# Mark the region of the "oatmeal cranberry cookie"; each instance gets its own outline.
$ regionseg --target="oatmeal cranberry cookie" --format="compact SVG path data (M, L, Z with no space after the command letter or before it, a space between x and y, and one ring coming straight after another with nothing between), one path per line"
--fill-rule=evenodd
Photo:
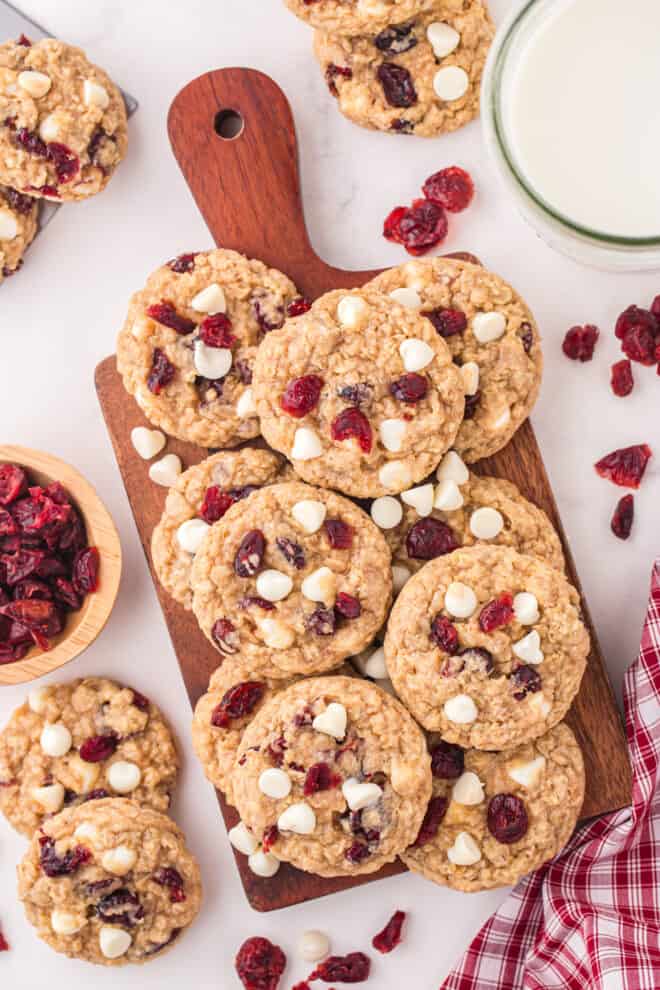
M15 711L0 736L0 809L15 829L29 836L51 816L64 808L115 795L128 795L137 802L160 811L167 811L176 781L179 762L171 732L158 708L140 693L104 678L86 678L66 683L31 689L26 702Z
M422 733L401 704L371 683L356 678L326 677L302 681L279 693L263 707L243 735L234 772L234 795L242 820L255 836L265 841L278 858L320 876L354 875L374 872L393 859L417 836L431 792L430 762Z
M286 468L278 456L262 449L244 448L236 452L225 451L212 455L183 473L168 493L163 514L152 535L151 546L153 564L161 584L179 602L190 610L192 603L192 595L189 583L194 556L209 526L218 521L232 504L243 499L257 488L275 481Z
M0 186L0 282L15 273L22 265L24 253L36 234L38 221L38 202L33 198L18 192L12 188Z
M396 133L432 137L458 129L478 116L481 78L494 30L487 8L480 0L437 0L403 23L391 24L374 36L365 32L348 38L337 34L316 32L315 50L331 93L337 100L342 113L360 126Z
M287 315L307 308L291 281L284 274L230 250L217 249L196 254L182 255L156 270L149 278L144 289L132 296L127 319L118 339L117 360L126 390L133 395L149 420L173 436L208 447L233 446L260 434L251 384L256 350L265 333L282 326Z
M284 0L288 8L300 18L316 28L340 35L374 34L394 23L398 24L437 4L437 0Z
M504 447L532 410L538 396L542 377L543 363L539 331L531 312L516 291L498 276L480 266L460 260L434 258L413 261L383 273L369 285L383 292L390 293L426 318L447 343L456 364L460 367L466 399L465 419L453 444L460 455L470 463L493 454Z
M18 890L28 918L39 936L58 952L74 958L105 965L148 962L173 945L194 920L200 907L202 893L199 866L186 847L183 833L167 816L123 798L101 800L69 809L48 820L33 837L25 857L18 868Z
M348 500L334 493L295 482L262 487L234 506L208 531L194 561L191 578L194 612L205 635L223 655L250 667L254 673L272 677L323 672L339 666L344 659L365 647L383 623L391 600L390 554L382 534L363 511Z
M576 824L584 801L585 778L582 755L574 735L566 724L559 724L535 740L505 752L491 753L463 749L434 737L429 741L433 779L433 796L417 840L401 857L409 868L440 884L470 892L512 884L556 855L566 844Z
M408 708L427 730L439 732L446 741L484 750L502 750L536 738L563 718L580 686L590 645L579 607L579 595L561 573L540 560L500 546L473 546L431 561L406 583L390 615L385 643L386 662L393 685Z
M256 358L254 391L263 434L271 446L288 456L298 474L310 483L336 488L355 497L373 497L402 491L429 475L454 440L464 412L463 383L445 344L428 321L379 292L364 290L347 292L338 289L316 300L309 312L266 337Z
M0 45L0 181L32 196L57 201L80 201L100 192L107 184L126 153L128 141L126 108L121 93L105 72L88 61L83 50L50 38L31 44L25 39Z

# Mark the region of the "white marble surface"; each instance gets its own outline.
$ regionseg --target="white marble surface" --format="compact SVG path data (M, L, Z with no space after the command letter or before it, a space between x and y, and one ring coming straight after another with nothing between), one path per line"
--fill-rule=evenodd
M638 384L631 399L616 400L609 391L609 366L619 355L611 330L616 314L631 302L647 305L660 288L660 276L613 276L584 270L553 254L518 220L486 161L478 124L442 141L400 139L359 130L337 114L310 52L311 34L275 0L190 0L180 4L153 0L24 0L22 8L60 37L80 44L141 102L141 109L132 124L130 156L105 194L94 201L63 209L35 246L21 275L2 286L0 391L4 439L48 450L76 464L101 491L120 529L125 557L123 584L115 613L98 643L65 671L67 675L106 674L129 680L160 703L174 723L182 743L185 767L174 810L203 866L207 898L200 920L175 951L141 969L97 970L55 955L34 937L14 896L14 867L24 848L23 840L2 826L0 842L0 918L14 950L0 958L0 984L22 990L80 988L238 987L231 960L244 937L259 933L277 939L294 959L297 934L311 925L328 931L338 952L364 948L396 907L411 912L405 944L393 956L375 961L373 985L385 990L407 985L433 990L504 893L467 896L446 891L408 875L266 917L253 913L243 898L212 792L193 758L188 739L190 711L94 394L93 366L112 351L129 295L158 263L182 251L210 246L208 234L170 153L165 131L166 109L179 88L200 72L225 65L250 65L268 72L281 84L292 102L299 130L305 203L312 238L319 252L335 264L362 268L401 262L405 255L380 237L382 220L393 205L410 200L428 173L455 162L471 169L480 193L471 211L452 220L448 250L469 249L514 283L528 299L544 330L547 368L543 393L533 420L616 688L637 649L651 563L660 543L660 479L653 463L637 502L638 518L633 539L622 545L609 534L609 516L621 492L595 476L592 462L618 445L658 441L660 383L653 371L634 366ZM560 340L570 324L597 322L604 334L592 365L571 364L560 354ZM4 721L25 691L1 689L0 718ZM294 961L282 988L305 976L307 965ZM497 19L507 11L509 0L493 3Z

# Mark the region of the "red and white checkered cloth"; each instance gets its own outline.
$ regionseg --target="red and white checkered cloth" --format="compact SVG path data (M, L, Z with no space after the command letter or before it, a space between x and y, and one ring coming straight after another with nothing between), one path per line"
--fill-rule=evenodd
M638 659L626 673L624 689L626 728L634 780L632 807L594 820L579 829L559 856L520 882L501 907L483 927L440 990L660 990L660 564L658 560L653 571L649 607Z

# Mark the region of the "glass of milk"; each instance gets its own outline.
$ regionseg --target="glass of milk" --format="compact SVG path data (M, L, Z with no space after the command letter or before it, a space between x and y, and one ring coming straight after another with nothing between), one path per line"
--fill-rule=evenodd
M482 115L485 138L497 168L525 218L550 245L582 263L606 269L629 271L660 269L660 0L529 0L517 5L499 33L490 54L483 82Z

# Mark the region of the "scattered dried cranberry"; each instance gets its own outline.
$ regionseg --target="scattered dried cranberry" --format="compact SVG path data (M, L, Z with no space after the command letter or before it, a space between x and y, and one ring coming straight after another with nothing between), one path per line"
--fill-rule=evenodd
M628 494L619 501L614 512L611 522L611 528L614 534L620 539L627 540L630 536L634 519L634 495Z
M98 800L110 797L110 793L104 789L94 789L87 794L84 799L85 801Z
M615 336L622 341L632 331L646 330L655 336L660 328L654 312L632 305L621 314L616 322L615 331Z
M345 401L353 405L358 406L369 401L372 395L373 387L367 382L343 385L337 388L337 395Z
M276 545L284 557L295 569L300 570L304 568L306 564L306 558L303 548L297 543L287 538L281 537L276 538Z
M371 855L371 851L366 843L358 841L354 841L345 852L345 857L352 865L358 865Z
M458 653L459 645L458 632L456 628L446 616L439 614L434 617L431 623L430 632L430 636L433 642L445 652L451 655Z
M325 791L336 788L341 784L341 777L337 774L332 772L330 766L326 763L321 762L310 767L306 775L304 785L304 796L310 796L321 791Z
M361 450L366 453L370 453L373 442L373 433L369 421L359 408L352 406L343 410L336 416L331 425L331 437L338 442L342 442L348 439L356 438Z
M144 909L141 904L138 896L127 888L119 888L101 897L96 907L97 914L104 921L128 928L133 928L144 916Z
M0 952L9 950L9 945L1 929L0 930Z
M72 575L72 583L76 592L82 596L95 592L99 585L99 574L100 556L96 547L87 547L78 553L74 560Z
M214 710L211 717L211 723L215 728L228 728L232 721L243 718L252 713L264 694L265 687L263 683L255 681L248 681L235 685L226 692L221 701Z
M171 903L179 903L186 900L186 895L184 889L184 882L180 873L174 867L165 867L157 870L153 875L153 879L157 884L169 888L170 896Z
M338 594L335 603L335 610L338 615L346 619L355 619L360 616L362 609L359 599L344 592Z
M53 597L56 602L70 611L77 611L81 608L82 602L82 595L78 594L74 588L72 583L66 579L58 576L53 579Z
M531 324L528 322L523 322L520 327L519 336L524 348L525 352L529 354L534 343L534 333Z
M611 371L611 385L613 393L619 397L624 397L628 395L633 391L634 383L631 364L630 360L625 359L613 364Z
M431 767L433 776L439 779L458 779L464 771L464 751L460 746L441 741L431 750Z
M206 491L203 503L200 509L200 515L202 519L211 525L221 519L229 508L235 501L234 497L228 492L222 490L219 486L215 485L209 487Z
M446 339L457 334L462 333L466 330L468 323L465 313L460 310L439 307L432 310L422 312L422 315L429 319L440 336Z
M290 381L280 399L280 405L283 411L295 418L302 418L311 412L317 405L324 382L319 376L311 374Z
M521 665L514 670L511 675L511 680L515 689L513 696L515 700L522 701L530 693L535 693L541 690L542 686L542 680L540 674L532 667L528 665Z
M646 366L651 366L656 363L656 334L644 326L636 326L628 330L622 340L621 348L624 354L631 360Z
M79 752L80 758L84 761L90 763L97 763L107 759L114 754L119 743L119 738L116 732L112 731L106 734L94 736L86 739L80 747Z
M398 379L390 383L389 390L391 395L399 401L409 404L415 404L427 396L428 388L428 381L424 376L414 372L405 374Z
M163 300L160 303L151 305L147 309L147 315L154 320L162 325L174 330L181 335L188 335L196 329L195 322L179 314L171 302Z
M336 622L334 610L319 606L306 618L305 623L307 629L311 632L319 636L329 636L334 635Z
M418 96L410 72L404 67L395 63L383 62L377 70L377 78L382 87L386 101L393 107L408 108L418 103Z
M592 361L595 348L599 335L599 331L597 327L593 325L586 325L584 326L575 326L568 331L562 345L562 349L565 355L572 360L578 360L582 362Z
M264 852L269 852L278 841L280 833L277 824L265 828L262 838L262 847Z
M408 556L413 559L430 560L445 554L450 553L457 549L459 544L451 528L443 522L432 517L426 517L419 520L410 530L406 539L406 547Z
M40 866L44 873L51 878L72 874L91 859L91 854L89 850L81 845L66 851L62 857L58 856L55 850L55 841L46 835L39 838L40 850Z
M415 126L413 121L403 118L397 118L390 123L390 130L404 134L412 134Z
M156 347L153 353L152 364L149 375L147 379L147 386L152 393L157 395L172 382L176 372L175 366L171 363L162 349Z
M243 538L234 559L234 571L240 577L246 578L254 576L260 569L265 551L266 543L263 533L259 530L250 530Z
M133 695L132 704L144 713L148 712L150 708L150 703L148 698L140 692L133 690Z
M64 624L61 616L53 602L35 599L17 600L0 607L0 614L11 619L18 628L19 634L19 643L24 642L24 638L27 632L31 636L35 644L46 652L50 647L50 640L61 632Z
M231 333L232 327L231 321L225 314L219 313L205 318L199 328L199 339L210 348L221 348L230 349L235 342L237 338Z
M482 609L479 616L479 626L482 631L486 633L490 633L505 625L509 624L514 618L513 602L513 596L509 593L505 593L486 604Z
M448 231L448 222L444 209L424 198L413 201L411 208L396 208L385 221L384 232L385 237L403 245L410 255L419 256L424 254L444 240Z
M494 670L494 662L492 654L486 649L479 647L470 647L460 651L458 655L461 662L461 670L466 668L471 672L484 675L488 675Z
M10 463L0 464L0 505L6 506L13 502L21 495L27 491L27 477L23 469L16 465Z
M616 450L604 457L595 464L595 469L600 476L620 486L638 489L643 478L648 462L652 456L652 451L646 443Z
M14 189L6 186L2 191L2 194L9 205L17 212L22 215L27 215L31 213L34 208L36 202L34 198L21 193Z
M309 311L311 307L311 302L303 297L297 297L288 304L287 309L287 318L294 318Z
M54 165L57 177L59 183L64 184L68 183L77 175L80 170L80 162L78 157L73 151L63 144L55 142L50 142L47 146L47 158Z
M232 655L238 652L240 643L239 636L233 624L228 620L224 618L219 618L214 624L212 628L212 637L220 651L228 655Z
M28 47L32 47L32 42L23 32L18 39L16 43L21 46Z
M380 32L374 39L374 45L382 52L389 55L398 55L410 50L418 44L418 40L413 31L414 23L394 25Z
M416 848L420 848L432 841L436 836L440 826L446 814L448 806L448 800L443 797L434 797L429 803L423 822L416 840L412 845Z
M383 930L376 935L372 940L373 947L378 951L384 954L390 953L402 942L402 928L406 917L405 913L399 910L395 912Z
M474 184L470 175L460 167L454 166L437 172L430 176L423 185L423 193L427 199L439 205L449 212L456 213L463 211L469 206L474 196Z
M520 841L528 831L529 824L525 806L521 799L512 794L497 794L490 800L487 812L487 823L489 831L500 843L511 844Z
M350 67L340 66L332 63L327 66L325 74L326 81L329 91L334 97L338 97L337 77L348 79L352 79L353 75L353 71Z
M335 982L346 983L356 983L366 981L369 975L371 963L368 957L362 952L354 952L344 956L330 956L318 966L308 978L310 981L319 980L329 983Z
M353 528L348 524L339 519L325 519L324 526L326 535L330 544L333 549L351 549L353 542Z
M280 947L275 945L265 938L261 937L253 937L245 941L241 947L235 959L235 967L238 975L246 990L277 990L282 975L286 966L286 957Z
M266 600L258 596L244 596L239 600L238 605L239 608L244 609L249 608L253 606L258 607L267 611L273 611L277 608L274 603Z
M187 273L193 270L195 263L196 253L184 253L168 262L168 267L174 272L180 274Z

